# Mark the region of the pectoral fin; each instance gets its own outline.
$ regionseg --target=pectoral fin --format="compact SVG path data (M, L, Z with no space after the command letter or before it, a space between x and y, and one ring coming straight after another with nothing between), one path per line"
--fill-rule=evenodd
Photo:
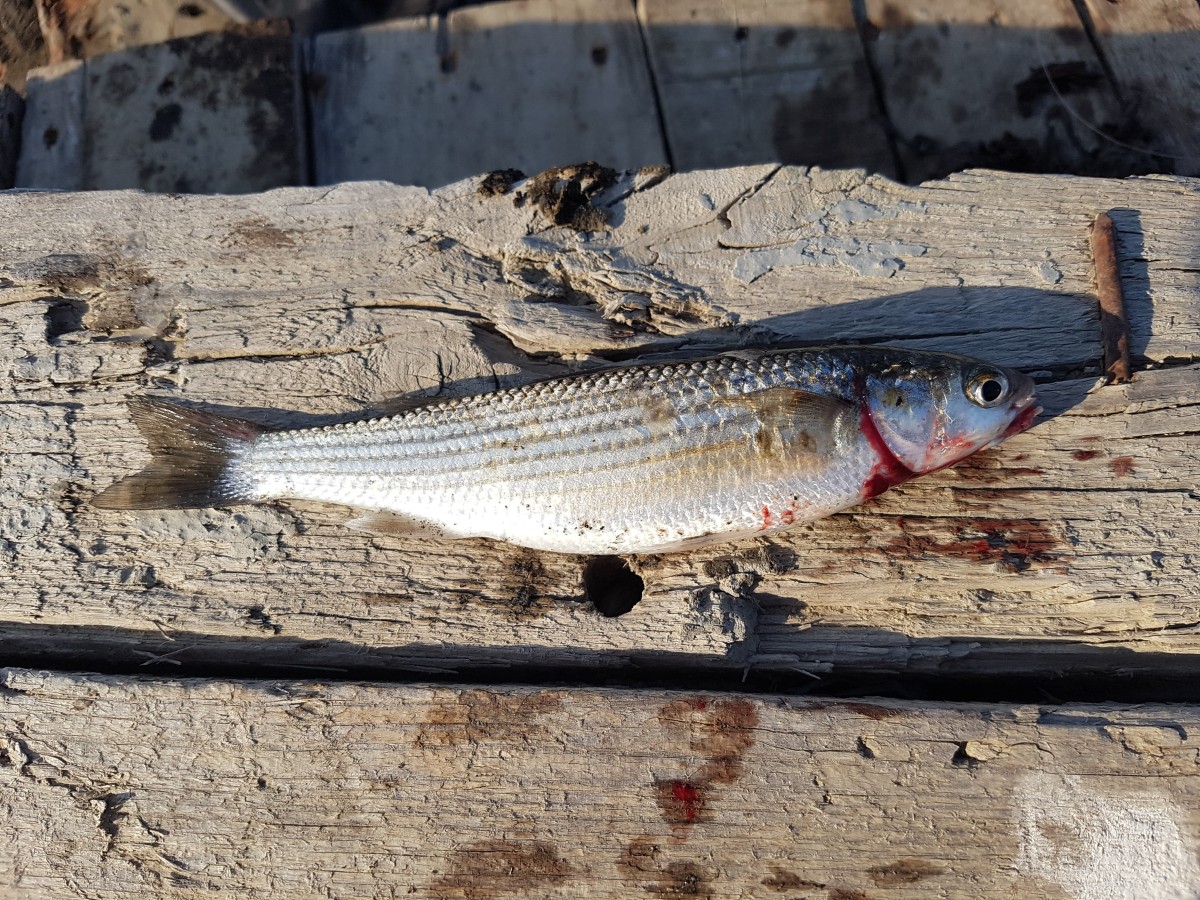
M753 414L757 422L755 443L760 453L768 456L802 458L813 467L822 467L833 461L839 442L855 420L856 407L850 402L837 397L781 386L726 399L727 404L742 406Z

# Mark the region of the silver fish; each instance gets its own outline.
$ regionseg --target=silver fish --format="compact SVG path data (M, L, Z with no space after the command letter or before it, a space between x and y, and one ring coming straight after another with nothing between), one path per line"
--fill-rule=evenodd
M435 401L397 415L318 428L272 431L255 423L145 397L131 402L130 411L154 455L149 466L93 497L93 506L122 509L185 508L300 499L347 505L375 512L356 522L369 530L497 539L541 550L593 554L666 552L765 534L841 511L917 475L939 470L1029 427L1037 413L1033 381L1018 372L964 357L878 347L847 347L783 352L736 352L701 360L618 367L462 398Z

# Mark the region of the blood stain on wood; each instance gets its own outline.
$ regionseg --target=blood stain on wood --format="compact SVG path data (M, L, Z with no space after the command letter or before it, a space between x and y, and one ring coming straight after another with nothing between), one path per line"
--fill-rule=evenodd
M779 893L803 889L824 889L826 884L802 878L796 873L777 865L771 865L772 875L763 878L760 883L770 890Z
M557 695L544 693L527 694L494 693L482 690L467 690L457 694L449 701L433 705L421 723L415 742L418 747L452 746L485 741L506 742L538 740L545 733L545 727L533 721L538 717L560 709L561 701Z
M1075 460L1082 462L1088 461L1094 458L1098 455L1098 451L1094 450L1075 450L1072 455Z
M919 533L906 530L882 549L887 556L912 557L946 556L958 558L981 564L994 564L1005 571L1016 574L1036 566L1043 567L1062 560L1061 542L1045 523L1035 520L987 520L982 519L955 526L951 537L945 539L935 534Z
M870 900L869 895L862 891L854 889L838 888L829 889L828 900Z
M429 885L429 896L439 898L461 898L465 900L489 900L504 895L526 895L534 889L572 875L576 869L558 855L553 844L542 841L484 840L456 851L450 858L447 872Z
M708 821L705 815L706 798L703 788L708 787L686 781L674 780L655 780L656 800L665 820L671 825L691 825L701 821Z
M926 860L918 858L902 858L890 864L871 867L866 871L878 887L882 887L915 883L927 877L942 874L943 869Z
M1134 458L1127 456L1114 457L1109 461L1108 465L1114 476L1119 478L1128 476L1132 474L1136 471Z
M752 702L741 699L712 700L702 697L673 699L660 708L658 718L663 727L689 737L689 750L705 757L706 761L688 776L675 779L657 779L653 782L657 802L666 821L673 826L688 826L707 821L713 786L733 783L743 774L744 754L755 742L754 731L758 724L758 713Z

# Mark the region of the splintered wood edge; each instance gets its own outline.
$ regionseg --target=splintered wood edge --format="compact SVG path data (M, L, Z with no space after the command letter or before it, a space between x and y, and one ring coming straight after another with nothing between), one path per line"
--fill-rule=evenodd
M0 840L0 869L14 891L26 898L158 894L193 896L219 891L244 897L361 896L411 892L427 897L599 897L687 893L708 896L804 895L833 898L888 896L1190 896L1200 889L1200 868L1193 849L1200 824L1200 710L1192 706L1014 706L600 690L437 687L301 682L174 681L52 674L9 669L0 696L0 768L9 826Z

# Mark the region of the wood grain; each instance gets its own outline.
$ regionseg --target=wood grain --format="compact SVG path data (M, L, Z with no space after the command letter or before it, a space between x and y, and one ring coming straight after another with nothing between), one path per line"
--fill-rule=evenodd
M6 670L0 697L0 774L8 826L0 839L0 876L23 898L148 896L286 898L368 896L438 898L565 897L917 897L1186 898L1200 890L1194 840L1200 829L1200 711L1193 707L926 705L869 699L852 702L765 696L246 681L160 681Z
M476 178L433 192L368 183L236 197L152 196L130 193L0 195L0 368L0 561L5 648L47 659L125 660L160 670L174 663L464 670L482 666L671 664L812 671L1058 672L1187 670L1200 641L1196 532L1198 333L1195 224L1200 200L1191 182L1164 177L1112 181L974 172L914 189L857 173L768 166L667 176L657 169L622 176L573 211L594 230L555 225L544 186L598 177L575 169L481 193ZM284 424L329 421L403 392L464 393L629 357L698 354L729 346L837 341L885 342L975 354L1036 373L1047 414L1034 430L957 468L914 482L856 510L772 540L631 561L645 581L645 599L624 616L606 619L584 600L582 560L480 542L434 543L364 536L340 527L350 511L280 506L139 514L92 510L88 496L146 459L122 400L149 391ZM1135 360L1153 367L1132 384L1093 390L1101 370L1087 226L1100 209L1113 210Z

